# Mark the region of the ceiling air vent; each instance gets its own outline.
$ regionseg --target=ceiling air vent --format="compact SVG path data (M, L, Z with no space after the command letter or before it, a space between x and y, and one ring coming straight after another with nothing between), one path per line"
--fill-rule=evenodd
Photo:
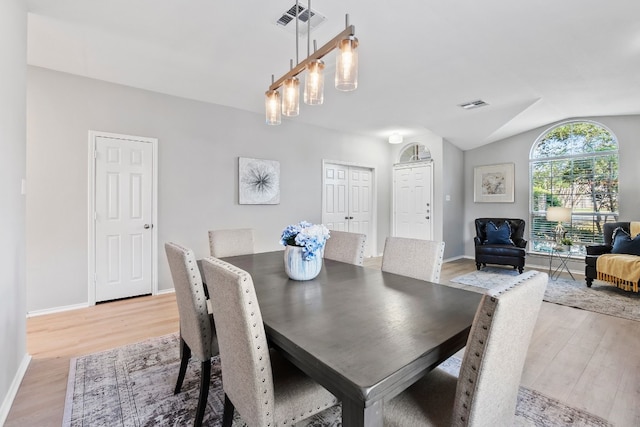
M304 5L298 5L298 32L300 36L306 35L308 30L308 22L310 18L311 31L321 24L326 21L326 17L313 9L309 10ZM295 34L295 24L296 6L295 4L282 14L274 23L279 26L290 32Z
M461 104L459 104L459 106L466 110L474 109L477 108L490 105L482 100L476 100L474 101L468 102Z

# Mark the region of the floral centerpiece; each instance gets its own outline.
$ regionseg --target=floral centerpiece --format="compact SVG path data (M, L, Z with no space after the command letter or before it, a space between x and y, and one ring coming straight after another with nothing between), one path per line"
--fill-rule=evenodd
M285 269L290 278L297 280L309 280L314 278L319 274L322 264L322 253L326 242L330 235L329 230L322 224L313 224L306 221L301 221L300 223L287 226L282 233L280 241L285 247L284 262L285 260Z

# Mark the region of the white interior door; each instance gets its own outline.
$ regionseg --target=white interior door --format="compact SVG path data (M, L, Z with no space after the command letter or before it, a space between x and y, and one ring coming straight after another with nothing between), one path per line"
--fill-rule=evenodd
M349 218L348 187L348 167L343 165L331 164L325 164L324 171L324 190L323 222L330 230L349 231L349 226L348 222Z
M346 231L367 234L367 241L365 251L365 256L372 256L375 249L374 241L373 190L373 171L369 168L339 164L325 163L323 173L323 207L322 222L331 230Z
M348 201L349 209L348 231L370 235L372 215L372 204L371 200L372 192L372 184L371 180L372 176L371 170L357 167L349 167L349 197Z
M398 237L416 238L428 240L432 240L432 164L422 164L413 166L400 166L394 168L394 235Z
M104 301L152 293L153 191L153 145L149 142L111 137L97 136L95 140L95 208L94 220L95 234L95 301Z

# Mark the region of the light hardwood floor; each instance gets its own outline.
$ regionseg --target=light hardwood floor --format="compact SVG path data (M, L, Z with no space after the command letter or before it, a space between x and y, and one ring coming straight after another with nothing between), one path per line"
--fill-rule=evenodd
M529 350L522 378L523 385L569 404L600 416L620 427L640 426L640 323L549 303L543 303ZM94 307L32 318L27 320L28 350L33 358L7 419L5 427L30 426L61 426L70 358L99 351L178 331L178 315L174 294L137 298L98 305ZM473 260L464 259L443 264L441 283L447 283L452 278L475 269ZM380 258L366 260L365 265L369 267L379 267Z

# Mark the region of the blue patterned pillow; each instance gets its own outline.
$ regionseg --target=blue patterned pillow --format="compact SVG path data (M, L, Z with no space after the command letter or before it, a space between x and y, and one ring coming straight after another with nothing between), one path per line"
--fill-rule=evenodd
M511 229L509 223L505 221L498 227L490 220L487 225L486 230L487 240L483 243L488 244L495 244L514 245L514 243L510 237L511 235Z
M611 252L615 254L623 254L640 255L640 234L632 239L630 235L621 227L619 227L614 230L613 237L613 247Z

